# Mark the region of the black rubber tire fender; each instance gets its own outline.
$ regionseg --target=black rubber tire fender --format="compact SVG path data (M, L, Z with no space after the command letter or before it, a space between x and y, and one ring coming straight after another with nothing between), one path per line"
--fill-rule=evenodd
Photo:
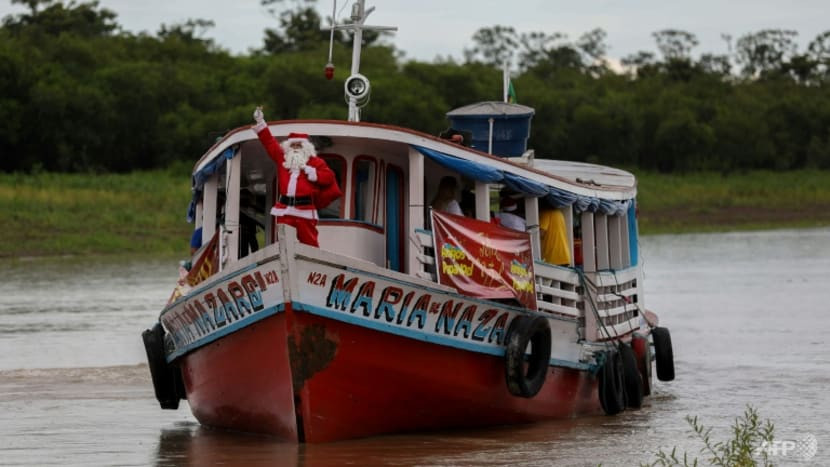
M182 389L181 376L179 367L167 363L164 348L164 331L160 323L156 323L152 329L145 330L142 334L146 352L153 385L156 397L162 409L178 410L180 398L185 394L179 394Z
M637 365L637 359L634 351L628 344L622 343L619 348L623 369L623 377L625 401L625 406L628 408L638 409L642 406L643 396L643 380Z
M643 382L643 395L648 397L651 393L651 387L652 383L651 379L652 369L652 354L653 354L650 343L646 336L635 335L632 339L632 348L635 352L637 363Z
M660 381L672 381L675 377L675 373L673 351L670 333L668 329L663 327L656 327L652 329L652 340L654 345L656 366L656 372L657 376Z
M521 315L513 319L508 329L506 337L505 362L505 378L508 391L515 396L530 398L536 395L541 389L545 381L548 370L551 351L551 331L547 318L543 316L531 316ZM528 343L532 344L530 358L525 362L525 356Z
M615 415L623 411L625 407L623 384L622 377L623 371L622 364L622 360L619 353L615 350L609 350L605 352L605 361L598 373L598 394L603 411L608 415Z

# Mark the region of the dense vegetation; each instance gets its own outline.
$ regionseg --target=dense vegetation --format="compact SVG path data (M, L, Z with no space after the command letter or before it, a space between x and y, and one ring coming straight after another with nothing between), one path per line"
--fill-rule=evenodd
M572 41L557 33L521 33L503 25L479 29L461 63L447 57L431 63L403 60L400 51L371 35L361 66L373 83L372 101L363 112L363 120L399 124L435 134L447 126L445 111L474 102L499 98L501 91L500 65L509 53L517 58L513 78L520 102L536 109L530 142L539 156L584 160L665 172L712 170L725 173L748 169L830 168L830 30L816 37L802 53L797 49L794 31L764 30L730 41L731 55L691 54L698 40L686 31L664 30L653 33L659 54L643 52L624 58L625 72L614 72L606 57L605 32L595 29ZM124 33L113 12L99 7L97 2L68 3L52 0L10 0L28 6L28 12L3 18L0 34L0 171L120 172L164 167L177 160L192 160L229 129L249 123L252 106L264 103L269 119L304 118L345 118L341 86L349 63L348 36L337 36L334 53L340 70L333 81L326 81L321 70L329 46L313 1L297 2L292 10L277 0L260 0L265 7L274 7L280 28L264 31L263 49L235 56L202 36L212 22L196 19L175 25L162 25L156 35Z

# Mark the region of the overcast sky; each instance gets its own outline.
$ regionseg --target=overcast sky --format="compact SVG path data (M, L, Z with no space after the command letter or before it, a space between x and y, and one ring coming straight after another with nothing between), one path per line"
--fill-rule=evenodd
M735 39L744 34L770 28L797 30L801 51L817 35L830 29L830 0L625 0L508 0L367 0L366 4L377 8L366 23L373 25L397 26L400 30L389 40L409 58L431 62L437 55L461 58L463 49L472 45L471 37L478 28L496 25L512 26L519 32L563 32L574 40L584 33L598 27L606 31L610 57L618 59L641 50L657 52L651 32L668 28L685 30L696 35L700 44L693 52L727 53L721 34L728 33ZM263 45L264 29L276 26L276 21L259 6L259 0L100 0L100 5L118 13L117 22L127 31L156 33L161 24L176 24L191 18L214 20L216 26L205 35L222 47L238 54ZM0 16L26 11L9 0L0 0ZM317 0L322 17L331 15L332 1ZM340 18L349 16L348 5L341 13ZM338 10L346 3L339 0Z

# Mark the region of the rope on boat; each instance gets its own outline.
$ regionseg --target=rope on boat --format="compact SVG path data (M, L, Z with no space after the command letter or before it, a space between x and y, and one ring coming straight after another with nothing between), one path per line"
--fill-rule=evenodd
M606 337L610 339L612 337L605 324L598 312L598 309L591 293L587 293L589 290L595 293L598 291L598 287L586 277L584 271L577 269L577 273L580 279L580 283L586 291L585 295L587 298L595 317ZM618 347L620 341L613 342L605 341L603 343L607 349Z

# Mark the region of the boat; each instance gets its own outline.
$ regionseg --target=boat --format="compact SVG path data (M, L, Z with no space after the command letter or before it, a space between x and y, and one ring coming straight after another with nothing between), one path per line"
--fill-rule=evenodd
M627 171L593 164L545 159L526 148L533 108L503 101L477 103L447 112L453 131L437 136L402 127L360 121L360 110L371 88L368 79L359 72L360 35L370 10L357 0L348 26L356 36L351 75L344 83L350 119L267 121L258 134L249 123L226 134L202 155L193 168L193 199L188 210L202 243L156 323L142 333L156 397L163 409L177 409L183 399L202 425L271 435L290 442L318 443L392 433L515 424L599 414L615 415L639 408L654 386L653 368L660 381L675 378L670 333L645 306L637 224L636 178ZM307 134L336 180L341 195L317 210L318 247L298 240L298 229L269 215L275 205L285 210L300 198L283 196L276 165L262 143ZM443 177L451 177L465 187L466 209L460 216L429 208ZM523 215L524 231L507 228L494 213L502 201Z

